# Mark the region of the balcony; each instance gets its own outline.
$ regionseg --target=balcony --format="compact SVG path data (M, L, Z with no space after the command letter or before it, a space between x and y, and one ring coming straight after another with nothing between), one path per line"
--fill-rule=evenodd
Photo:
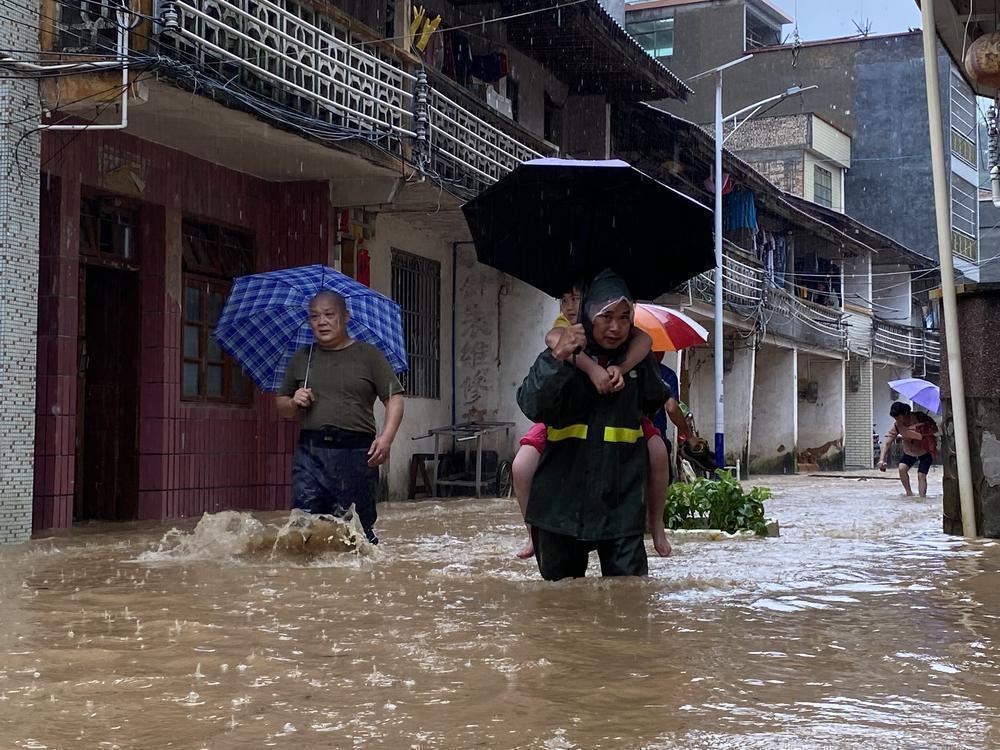
M464 88L442 74L428 68L429 84L429 136L431 166L434 172L446 180L458 182L466 189L476 193L499 179L521 162L555 154L554 148L500 114L487 107ZM472 115L473 110L479 112L479 117Z
M873 355L882 357L912 367L915 375L935 374L939 372L940 360L940 345L938 332L900 325L876 319L874 323L872 338Z
M847 330L840 310L804 300L773 284L760 264L741 248L727 241L724 245L723 278L723 303L726 308L747 318L761 334L774 333L822 348L843 351L848 347ZM706 272L690 280L688 287L692 295L706 301L714 300L714 272Z
M180 84L305 138L324 143L366 141L382 153L416 166L462 195L477 193L527 159L552 154L552 148L445 78L427 79L419 73L412 58L345 25L342 16L317 10L317 6L294 0L170 0L162 5L163 31L154 37L162 58L152 58L160 71ZM111 55L114 47L111 3L86 0L47 1L46 6L55 18L56 30L46 45L46 50ZM145 50L149 36L134 34L132 47Z

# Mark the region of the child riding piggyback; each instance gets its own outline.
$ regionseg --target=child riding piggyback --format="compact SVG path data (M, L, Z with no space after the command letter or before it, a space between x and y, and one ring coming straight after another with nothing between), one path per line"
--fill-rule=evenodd
M603 396L623 389L627 374L651 353L652 341L648 334L633 325L624 360L617 364L604 363L583 354L573 357L573 365L588 376L596 391ZM535 471L547 441L547 429L545 424L536 424L520 439L520 446L512 467L514 489L523 516L527 507ZM666 446L659 432L649 419L644 418L642 424L650 455L648 492L666 492L668 476L668 459ZM546 345L551 349L555 347L564 328L577 325L582 296L581 285L577 284L561 296L560 310L545 338ZM534 551L529 530L529 543L516 554L520 558L533 557Z

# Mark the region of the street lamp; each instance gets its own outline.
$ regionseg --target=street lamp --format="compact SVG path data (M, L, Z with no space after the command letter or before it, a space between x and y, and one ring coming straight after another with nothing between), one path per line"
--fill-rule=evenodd
M723 359L723 259L722 221L723 123L747 115L734 128L733 132L768 104L775 103L818 87L814 85L806 87L793 86L781 93L752 104L724 117L722 113L722 71L753 58L751 53L692 77L692 81L708 75L715 75L715 153L714 176L714 233L716 266L714 276L714 324L713 328L715 389L715 451L716 461L719 466L725 466Z

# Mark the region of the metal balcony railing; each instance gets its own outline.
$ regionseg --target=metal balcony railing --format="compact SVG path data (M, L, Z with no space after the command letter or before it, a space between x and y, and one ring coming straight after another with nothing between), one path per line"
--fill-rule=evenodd
M937 373L940 365L940 344L937 332L888 322L876 319L874 325L872 337L872 348L874 354L901 361L906 361L913 367L915 374Z
M255 93L323 121L381 139L393 152L402 154L402 137L412 137L412 88L414 77L401 69L386 54L363 51L358 45L366 41L311 6L288 0L177 0L171 4L178 17L178 27L168 33L181 61L199 64L235 79Z
M941 349L938 331L930 331L924 330L924 359L926 372L934 374L938 373L940 369Z
M723 259L723 301L725 306L738 313L755 317L756 323L767 332L775 332L808 343L836 350L846 350L848 345L847 332L841 311L803 300L770 283L762 266L755 264L742 249L726 241ZM707 301L714 299L714 274L710 271L699 275L688 283L692 295Z
M500 116L482 109L483 118L473 114L473 96L441 76L434 76L430 82L428 108L429 129L428 140L432 170L444 178L458 182L475 193L494 182L522 162L554 153L554 149L549 148L539 139L521 134L514 136L501 127ZM514 129L512 123L507 123L509 131Z
M782 315L789 319L791 325L785 326L788 331L781 331L781 321L772 320L771 324L773 328L793 338L827 348L844 351L848 350L848 333L842 312L838 309L824 306L802 299L779 287L772 287L769 291L768 308L774 312Z
M409 158L407 144L422 145L427 153L423 158L434 174L475 193L502 177L522 161L544 155L541 150L530 145L512 122L506 129L486 104L452 91L447 96L432 82L404 70L398 60L313 6L291 0L173 0L167 6L176 13L178 24L162 36L181 62L204 66L269 100L294 108L298 112L345 129L351 134L374 139L395 154ZM417 116L422 106L426 121Z
M751 264L736 256L742 252L738 247L727 241L724 246L723 263L723 300L726 305L736 309L757 307L764 300L764 272L762 268ZM689 282L693 295L709 301L714 298L714 271L708 271L696 277Z

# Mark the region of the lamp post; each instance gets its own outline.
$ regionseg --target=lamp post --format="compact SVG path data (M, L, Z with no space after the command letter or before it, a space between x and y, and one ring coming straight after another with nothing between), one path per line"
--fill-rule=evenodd
M715 451L716 461L719 466L725 466L723 347L723 261L722 223L723 129L724 123L746 115L729 135L768 104L775 103L818 87L814 86L802 87L794 86L781 93L752 104L724 117L722 113L722 71L753 58L752 53L736 59L695 76L691 80L713 74L715 81L715 153L714 176L714 244L716 266L714 276L714 324L713 328L715 391Z

